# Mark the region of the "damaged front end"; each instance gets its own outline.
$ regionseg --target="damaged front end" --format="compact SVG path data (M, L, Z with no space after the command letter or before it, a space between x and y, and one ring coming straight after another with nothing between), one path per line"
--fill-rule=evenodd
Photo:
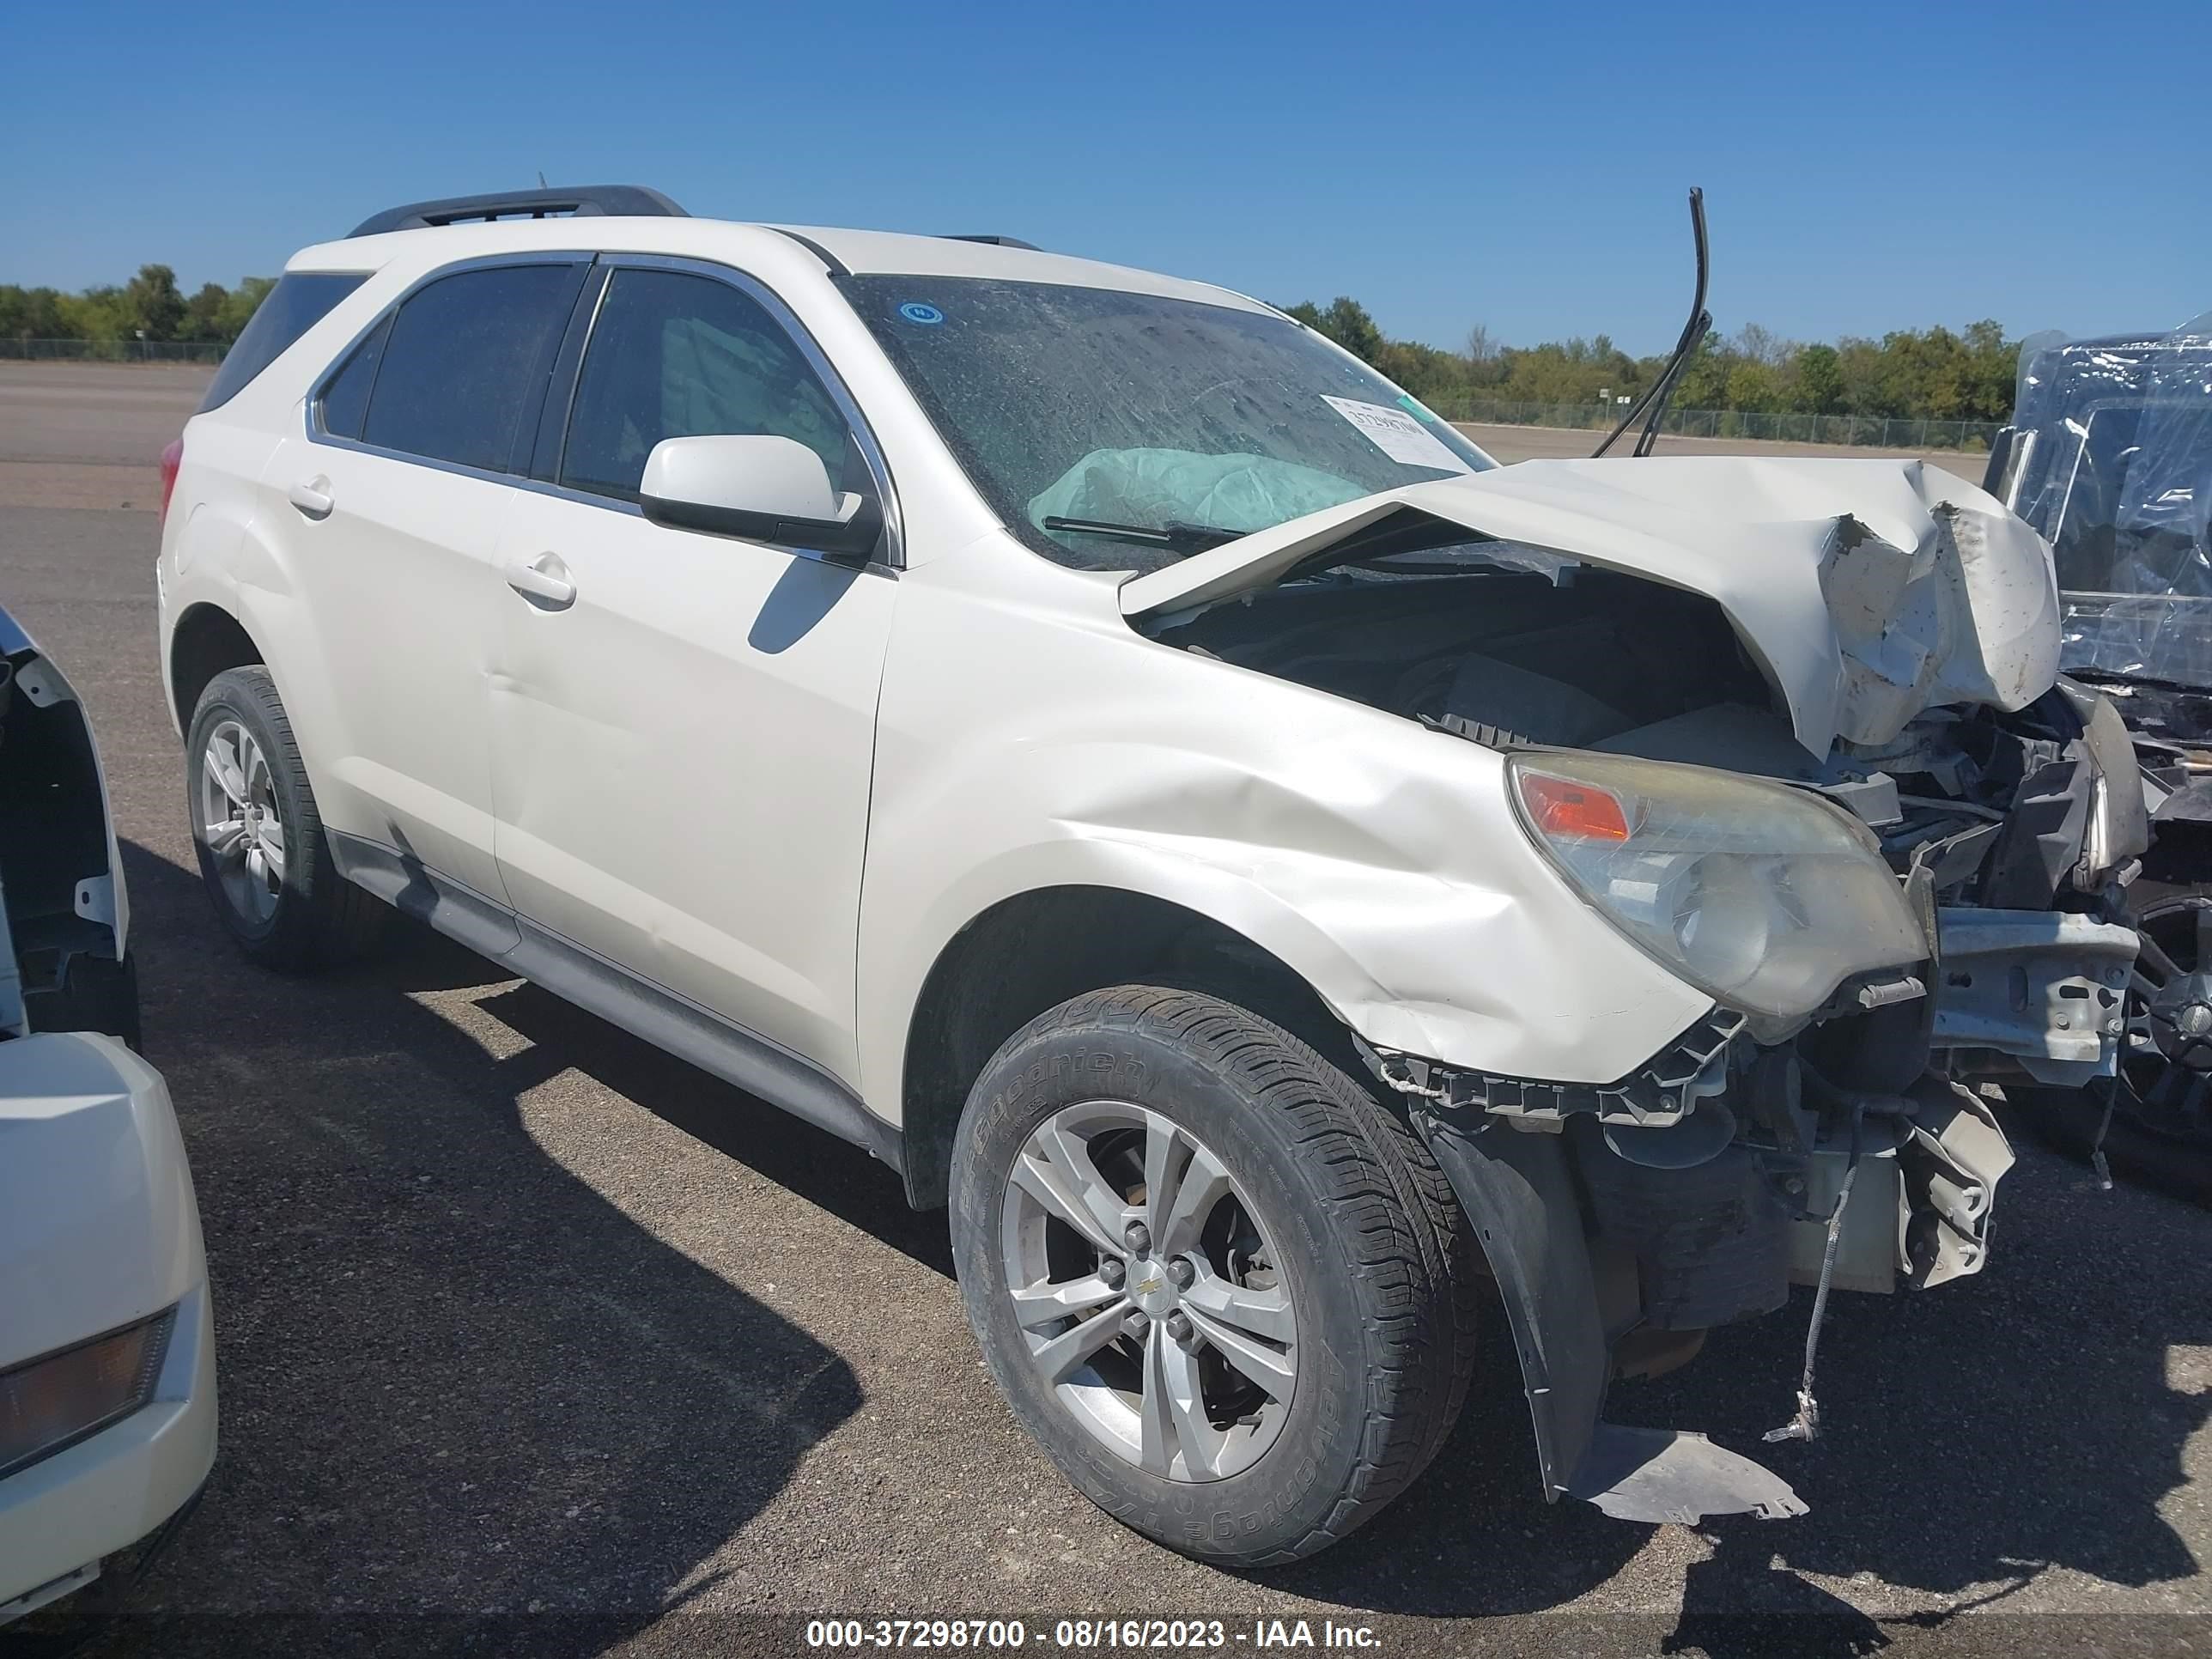
M1348 513L1333 532L1305 520L1127 584L1124 608L1157 638L1364 702L1502 752L1522 826L1583 900L1659 964L1711 997L1711 1011L1628 1074L1602 1084L1507 1075L1363 1043L1450 1178L1498 1279L1523 1370L1547 1496L1581 1496L1626 1519L1692 1521L1706 1513L1798 1514L1804 1506L1780 1478L1697 1435L1622 1427L1601 1415L1611 1381L1681 1364L1713 1327L1782 1308L1792 1283L1865 1291L1928 1287L1981 1270L1997 1184L2013 1160L1984 1085L2079 1085L2114 1073L2136 942L2124 895L2148 840L2140 781L2124 728L2101 697L2057 678L2057 599L2040 542L1977 489L1893 463L1729 462L1510 468ZM1771 1437L1811 1437L1816 1423L1809 1352L1796 1419Z

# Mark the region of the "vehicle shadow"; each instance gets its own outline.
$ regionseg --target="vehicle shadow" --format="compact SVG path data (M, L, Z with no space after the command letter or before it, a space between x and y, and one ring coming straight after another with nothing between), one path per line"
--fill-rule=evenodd
M498 970L438 942L409 938L377 965L327 980L286 980L246 966L211 923L197 877L140 847L125 845L149 1057L167 1075L192 1161L216 1297L222 1447L204 1502L143 1590L133 1620L177 1620L157 1638L161 1652L331 1651L381 1633L418 1652L474 1645L555 1655L599 1652L708 1588L696 1570L782 1489L809 1449L862 1404L856 1377L841 1357L654 1234L542 1150L524 1121L519 1097L566 1067L617 1048L597 1021L532 994L501 993L501 1015L557 1038L498 1054L409 996L410 989L488 982ZM623 1085L702 1122L744 1099L682 1067ZM827 1138L781 1118L773 1176L809 1192L799 1141ZM624 1145L625 1182L650 1195L659 1150ZM237 1585L252 1585L250 1607L223 1599ZM878 1168L879 1210L896 1182Z
M1670 1377L1615 1387L1607 1413L1622 1421L1702 1430L1790 1479L1812 1513L1785 1523L1731 1516L1698 1528L1711 1553L1689 1567L1670 1650L1694 1646L1713 1654L1773 1650L1774 1623L1788 1626L1792 1651L1859 1653L1970 1608L1995 1612L2042 1573L2061 1569L2129 1588L2190 1579L2199 1571L2187 1545L2160 1512L2160 1500L2187 1482L2184 1449L2212 1414L2212 1390L2169 1371L2169 1350L2212 1341L2202 1263L2212 1249L2212 1223L2193 1207L2141 1192L2099 1193L2083 1170L2030 1146L2002 1188L1990 1265L1980 1278L1921 1294L1833 1298L1820 1351L1820 1439L1763 1446L1760 1437L1793 1413L1810 1291L1796 1291L1787 1311L1716 1334L1699 1358ZM1384 1612L1474 1616L1550 1607L1608 1578L1652 1534L1569 1502L1548 1510L1537 1492L1517 1384L1493 1319L1476 1395L1455 1438L1389 1522L1268 1581L1311 1597ZM1935 1604L1897 1620L1877 1622L1805 1575L1872 1577Z
M393 1632L396 1609L421 1608L416 1651L509 1637L532 1652L583 1655L634 1636L702 1588L696 1569L776 1495L809 1447L859 1407L859 1386L838 1356L652 1234L538 1147L518 1099L571 1067L936 1271L950 1273L941 1216L910 1214L890 1172L853 1150L411 925L373 965L328 980L286 981L243 966L208 918L196 876L127 846L151 1057L168 1075L193 1158L216 1291L225 1441L208 1501L147 1589L182 1621L161 1650L234 1654L282 1627L296 1651L335 1651L334 1623L354 1618ZM2199 1273L2212 1233L2203 1212L2136 1193L2098 1194L2073 1166L2032 1149L2006 1182L1992 1265L1980 1279L1921 1296L1837 1298L1822 1344L1820 1442L1761 1448L1758 1437L1793 1408L1807 1305L1716 1335L1705 1355L1676 1376L1615 1391L1618 1419L1703 1429L1793 1480L1814 1511L1802 1521L1709 1522L1665 1648L1863 1653L1967 1605L1994 1605L2052 1567L2133 1587L2188 1579L2197 1565L2158 1510L2212 1401L2167 1375L2167 1345L2209 1340ZM1255 1576L1261 1583L1349 1608L1448 1618L1548 1612L1622 1575L1654 1532L1540 1498L1517 1376L1493 1316L1468 1413L1431 1470L1382 1518L1314 1560ZM1939 1607L1902 1620L1870 1618L1816 1581L1868 1574ZM498 1054L414 997L471 988L517 1042ZM210 1603L204 1587L245 1584L254 1604Z

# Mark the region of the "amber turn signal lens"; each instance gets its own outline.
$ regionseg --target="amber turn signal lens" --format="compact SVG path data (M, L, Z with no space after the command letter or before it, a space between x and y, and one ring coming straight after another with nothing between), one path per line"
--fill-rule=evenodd
M0 1478L5 1477L134 1413L150 1401L158 1378L173 1316L172 1309L135 1325L16 1366L0 1376Z
M1547 840L1627 841L1631 832L1622 805L1615 796L1594 786L1534 771L1522 771L1517 775L1522 799L1534 825Z

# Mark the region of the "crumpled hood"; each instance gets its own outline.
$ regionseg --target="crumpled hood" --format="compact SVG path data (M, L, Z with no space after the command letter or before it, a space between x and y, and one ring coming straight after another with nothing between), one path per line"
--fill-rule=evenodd
M1366 496L1261 531L1122 585L1121 607L1132 618L1207 605L1272 585L1307 559L1378 520L1407 508L1480 532L1704 594L1717 601L1786 702L1799 743L1824 758L1836 742L1886 744L1923 708L1960 702L2020 709L2055 683L2061 645L2058 602L2049 548L2033 531L1981 489L1917 461L1702 456L1528 462Z

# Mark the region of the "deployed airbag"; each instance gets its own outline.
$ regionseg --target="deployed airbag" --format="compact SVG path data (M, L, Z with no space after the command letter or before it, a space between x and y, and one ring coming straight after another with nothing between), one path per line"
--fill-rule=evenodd
M1178 448L1097 449L1084 457L1029 502L1029 517L1042 532L1048 516L1159 526L1182 522L1248 532L1331 507L1369 493L1361 485L1325 471L1255 454L1203 454ZM1129 562L1126 548L1109 561L1116 568L1126 568Z

